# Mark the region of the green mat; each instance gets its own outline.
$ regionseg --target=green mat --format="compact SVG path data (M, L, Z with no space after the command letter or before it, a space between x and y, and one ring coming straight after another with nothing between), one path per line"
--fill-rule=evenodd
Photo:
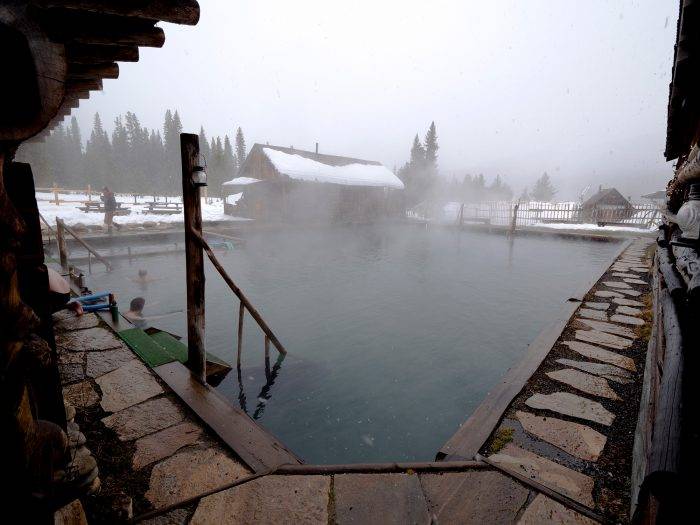
M168 363L179 360L177 355L172 353L146 333L142 329L136 328L132 328L118 332L119 337L126 342L133 351L147 364L152 368Z
M188 354L187 346L168 333L162 331L153 333L149 335L144 330L137 328L126 329L117 333L133 350L142 360L152 368L164 364L176 361L184 364L187 360ZM213 363L226 367L231 367L226 362L214 355L207 353L207 361Z

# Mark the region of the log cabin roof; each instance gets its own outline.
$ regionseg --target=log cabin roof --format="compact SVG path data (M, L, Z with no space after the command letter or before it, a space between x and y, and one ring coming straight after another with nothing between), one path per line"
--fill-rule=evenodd
M17 106L25 113L12 121L0 122L0 140L23 140L39 133L45 134L80 104L80 100L89 98L91 91L101 90L103 78L112 79L119 77L119 62L136 62L139 58L139 47L162 47L165 40L164 30L156 25L160 21L191 25L198 23L200 11L197 0L30 0L26 1L8 0L0 7L0 39L6 34L9 42L17 42L17 34L25 39L24 48L28 48L33 61L41 108L40 115L29 115L29 109L36 109L30 104L22 105L25 101L10 100L19 91L0 88L0 104L5 108Z
M672 77L669 89L667 132L665 154L666 160L673 160L687 153L695 139L697 140L698 125L700 121L700 77L697 73L700 63L700 0L680 0L679 16L677 26L677 34L673 60Z
M598 192L585 201L582 206L585 209L593 208L599 205L609 205L631 207L630 202L615 188L600 188Z

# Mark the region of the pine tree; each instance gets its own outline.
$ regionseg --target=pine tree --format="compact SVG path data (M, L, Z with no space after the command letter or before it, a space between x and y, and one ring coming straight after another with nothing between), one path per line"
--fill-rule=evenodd
M533 200L537 201L548 202L552 200L557 191L554 187L547 173L545 171L542 176L535 182L531 195Z
M114 175L114 167L111 144L107 132L104 130L99 113L96 113L93 120L93 128L90 137L86 143L85 154L85 173L87 181L97 190L105 186L110 178Z
M425 160L428 169L437 174L437 151L439 149L435 124L433 120L425 137Z
M519 201L524 202L529 202L531 199L530 193L528 187L524 187L522 191L519 198Z
M238 127L236 134L235 140L236 146L236 160L239 170L242 166L247 156L246 144L243 133L241 127Z
M426 151L419 138L417 133L414 138L413 144L411 148L410 155L410 166L414 169L421 169L424 167L426 159Z
M234 177L237 170L237 164L236 159L233 153L233 149L228 135L225 135L224 142L224 158L223 167L225 175L224 176L225 181L230 179Z

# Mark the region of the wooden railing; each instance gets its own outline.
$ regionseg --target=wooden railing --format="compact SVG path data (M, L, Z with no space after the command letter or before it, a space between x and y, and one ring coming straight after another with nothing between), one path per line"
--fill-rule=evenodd
M91 268L92 256L93 256L104 265L108 271L112 269L111 264L103 257L90 245L85 241L70 227L61 219L57 217L56 220L56 236L57 240L60 263L64 269L68 267L68 257L69 253L67 248L65 234L68 233L81 245L88 251L88 264L89 270L91 273Z

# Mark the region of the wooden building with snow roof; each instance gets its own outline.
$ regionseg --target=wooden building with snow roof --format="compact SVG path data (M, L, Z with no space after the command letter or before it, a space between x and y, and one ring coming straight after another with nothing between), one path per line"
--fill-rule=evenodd
M284 147L255 144L234 179L225 183L223 188L226 200L225 213L261 220L289 222L310 221L361 222L394 215L401 212L404 184L392 171L376 161L324 154Z

